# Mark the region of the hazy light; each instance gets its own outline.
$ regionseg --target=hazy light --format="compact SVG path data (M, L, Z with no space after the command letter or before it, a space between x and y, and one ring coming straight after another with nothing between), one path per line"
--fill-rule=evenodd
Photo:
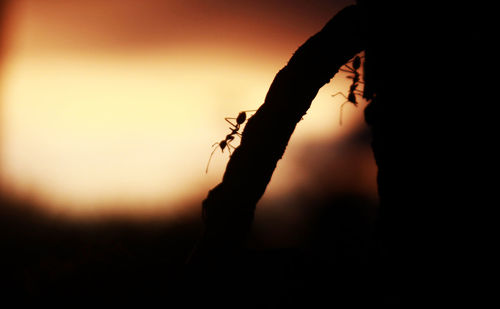
M41 27L43 11L31 1L20 2L26 5L17 10L10 29L9 53L3 69L4 79L2 115L3 119L2 177L7 189L18 194L35 194L50 211L81 215L103 212L148 213L159 211L167 212L193 197L201 197L220 180L229 156L218 151L214 154L208 175L204 173L212 144L222 139L229 132L224 117L235 116L242 110L257 109L263 101L268 88L276 73L286 62L295 48L308 37L290 45L290 36L284 35L285 40L268 50L263 46L253 46L257 51L242 52L241 48L230 49L230 42L220 47L203 40L178 43L174 46L163 45L121 52L89 46L89 50L79 52L70 48L73 43L81 47L83 43L71 37L71 29L61 29L60 34L47 32L58 25ZM302 168L285 160L309 141L343 136L360 123L363 114L350 106L345 108L343 127L338 126L340 98L331 98L331 94L348 87L349 81L339 76L336 89L330 85L321 90L306 117L300 122L267 194L281 194L300 180L296 171ZM88 41L99 34L89 25ZM82 31L77 21L67 26ZM290 51L276 53L279 48ZM51 40L44 42L42 34Z

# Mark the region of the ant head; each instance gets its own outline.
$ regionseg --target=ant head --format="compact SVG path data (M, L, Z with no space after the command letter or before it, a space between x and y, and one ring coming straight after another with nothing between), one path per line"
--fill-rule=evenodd
M353 61L353 65L352 63L354 69L356 70L360 68L361 64L361 58L358 56L356 56Z
M226 140L222 140L219 144L220 147L222 151L224 150L227 145L227 144Z
M240 112L237 117L236 120L237 124L241 125L242 124L246 121L246 112Z

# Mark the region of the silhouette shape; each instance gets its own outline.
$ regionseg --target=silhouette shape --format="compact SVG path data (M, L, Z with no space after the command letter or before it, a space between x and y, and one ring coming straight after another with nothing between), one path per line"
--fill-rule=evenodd
M498 131L487 125L497 123L494 115L471 115L471 103L489 102L479 76L487 76L485 66L478 65L491 50L487 48L489 26L478 20L493 20L485 16L485 4L410 2L387 0L372 1L358 0L357 5L346 7L330 20L324 28L301 46L283 69L279 71L270 87L264 103L247 123L240 146L233 152L221 183L210 191L202 206L205 230L192 256L192 262L215 263L223 258L227 261L242 248L251 225L256 204L262 195L297 123L306 112L317 92L346 62L360 52L365 50L363 97L371 101L365 110L365 118L372 131L372 147L378 170L378 183L380 202L380 217L376 232L376 246L373 257L376 278L380 278L379 284L381 303L427 303L435 297L448 302L462 299L472 287L460 274L471 274L470 268L480 265L476 259L466 260L479 252L474 242L485 234L478 235L473 227L465 230L464 225L472 224L472 218L480 220L478 208L498 198L488 195L490 186L480 172L491 170L491 161L485 160L485 145L496 139L490 133ZM351 88L353 97L357 89L355 75ZM475 88L479 91L462 91ZM440 74L433 72L438 67Z
M208 173L208 170L211 159L215 151L220 147L222 153L224 150L227 146L227 148L231 157L231 148L235 149L236 148L229 143L234 140L234 136L236 135L241 137L241 134L239 132L241 125L245 122L247 118L246 113L256 111L254 110L241 111L236 118L225 117L225 121L229 123L233 127L230 127L231 133L226 135L225 139L213 144L212 147L217 146L212 152L209 158L205 172ZM234 123L230 120L236 120L236 123Z
M202 206L203 210L204 232L190 259L191 263L200 262L216 261L222 256L232 255L242 247L252 224L256 204L263 194L270 180L277 163L283 155L289 140L296 126L308 109L318 90L330 80L347 61L363 50L363 35L360 28L359 9L355 6L350 6L340 12L318 33L305 42L295 53L284 68L276 76L270 87L263 104L248 121L243 132L240 146L234 150L227 166L222 182L210 191ZM339 41L344 43L339 45Z
M346 77L353 80L351 85L349 89L349 93L347 97L343 92L338 92L331 97L334 97L338 95L341 95L347 100L341 104L340 110L339 121L339 125L342 125L342 121L343 107L348 103L352 103L356 108L358 104L356 96L359 95L363 95L363 92L357 89L360 83L364 83L360 80L361 76L358 70L361 66L361 56L357 56L349 63L352 63L352 67L351 65L347 64L339 70L345 72L352 73L353 75Z

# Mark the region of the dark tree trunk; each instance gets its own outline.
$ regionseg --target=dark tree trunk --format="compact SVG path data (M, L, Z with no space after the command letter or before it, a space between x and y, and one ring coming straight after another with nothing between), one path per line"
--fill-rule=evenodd
M478 77L484 77L480 62L485 29L478 28L477 5L469 4L466 9L456 2L453 6L424 2L420 3L385 0L381 1L359 1L368 38L366 49L365 80L367 88L374 96L365 111L366 120L372 129L373 150L378 168L378 183L381 212L378 234L380 279L384 282L381 294L385 297L384 302L399 301L428 303L431 299L448 302L461 302L471 291L463 292L471 287L465 275L471 270L470 260L463 258L473 252L467 239L472 237L473 220L485 195L484 179L471 170L487 160L478 157L482 137L489 133L479 130L477 101L484 97Z

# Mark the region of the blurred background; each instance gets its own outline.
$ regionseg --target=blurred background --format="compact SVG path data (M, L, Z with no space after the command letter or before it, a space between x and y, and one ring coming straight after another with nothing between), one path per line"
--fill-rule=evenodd
M240 111L257 109L262 103L275 74L285 65L295 50L340 10L355 1L255 0L232 1L176 0L85 0L5 0L1 2L1 133L0 163L3 241L12 249L11 261L24 270L16 273L18 285L35 293L42 289L36 278L59 278L55 282L86 265L125 265L130 269L131 262L125 256L160 264L169 259L181 260L198 234L202 201L210 189L220 182L229 155L215 150L207 175L205 169L214 144L230 133L224 117L236 117ZM258 205L252 241L254 247L324 246L324 238L341 230L345 238L365 237L374 219L377 205L376 168L370 146L370 136L363 117L364 101L357 108L349 104L344 107L343 126L339 125L339 110L344 98L331 95L341 91L347 94L350 80L340 72L318 94L307 114L298 126L263 198ZM19 259L21 248L32 250L37 255Z

